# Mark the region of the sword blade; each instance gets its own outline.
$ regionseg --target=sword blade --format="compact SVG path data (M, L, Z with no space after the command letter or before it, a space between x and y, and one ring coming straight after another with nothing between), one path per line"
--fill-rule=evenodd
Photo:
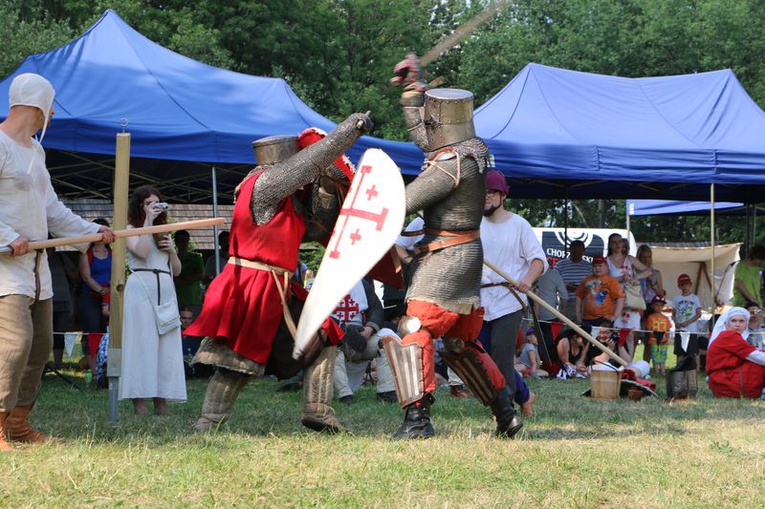
M476 15L467 22L459 27L452 33L424 54L420 59L420 63L422 67L426 66L437 58L443 53L454 47L469 36L476 28L491 18L501 9L509 4L509 0L496 0L490 4L487 8Z

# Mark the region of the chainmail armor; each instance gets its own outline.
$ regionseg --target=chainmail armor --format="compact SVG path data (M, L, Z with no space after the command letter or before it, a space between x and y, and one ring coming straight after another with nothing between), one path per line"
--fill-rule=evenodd
M323 139L305 148L287 160L275 164L256 167L263 170L253 188L251 206L254 223L260 225L266 223L275 215L279 202L284 198L291 195L303 187L318 179L336 159L348 149L364 131L365 127L359 128L358 125L366 126L372 123L366 114L352 114Z
M456 231L480 230L485 196L485 181L484 172L488 156L488 149L481 139L473 138L447 147L457 153L457 157L435 161L438 167L429 163L436 154L431 152L421 174L406 187L407 213L424 210L425 229ZM467 309L480 307L480 286L483 258L482 244L479 239L467 243L449 247L431 253L413 262L414 274L406 298L432 302L448 310L464 314ZM421 242L425 244L448 238L426 232ZM455 188L455 183L459 160L459 182Z
M422 119L424 100L424 94L421 92L407 91L402 94L401 101L403 108L403 112L410 137L415 144L422 150L426 152L429 150L427 136L424 123Z

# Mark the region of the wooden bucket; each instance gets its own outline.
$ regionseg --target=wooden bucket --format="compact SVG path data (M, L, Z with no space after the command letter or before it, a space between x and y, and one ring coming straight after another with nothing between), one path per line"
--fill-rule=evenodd
M621 380L621 373L612 369L602 370L594 369L591 373L590 379L591 383L591 397L596 399L609 400L618 399L620 394Z

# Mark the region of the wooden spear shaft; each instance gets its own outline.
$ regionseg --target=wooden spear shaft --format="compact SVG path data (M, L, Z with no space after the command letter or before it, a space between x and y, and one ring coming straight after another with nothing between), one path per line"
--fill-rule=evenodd
M176 223L129 229L114 231L116 238L123 238L150 234L171 232L184 229L195 229L209 227L215 225L222 225L226 222L224 218L212 218L206 219L181 222ZM50 247L55 247L94 242L98 242L102 240L102 233L97 233L83 236L55 238L42 241L33 241L28 244L30 250L46 249ZM10 253L10 247L4 246L0 248L0 253Z
M580 335L611 358L621 366L626 367L627 362L583 330L583 329L531 291L529 291L525 294L546 309L574 330ZM484 264L514 286L516 282L498 267L488 260L484 260Z

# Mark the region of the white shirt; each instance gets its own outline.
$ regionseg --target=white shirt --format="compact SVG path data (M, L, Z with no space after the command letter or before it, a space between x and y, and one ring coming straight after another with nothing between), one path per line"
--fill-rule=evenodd
M481 223L480 232L485 259L498 267L510 277L516 281L526 276L534 259L540 259L546 272L548 265L544 251L529 223L518 215L511 213L510 218L504 222L496 223L484 218ZM485 308L484 320L490 321L522 309L520 302L503 286L495 286L481 289L481 305ZM484 265L481 284L506 282L504 278ZM525 294L516 292L526 305L528 301Z
M76 215L60 202L52 186L49 174L45 166L45 155L41 145L32 139L32 147L22 147L0 130L0 245L7 246L22 235L31 241L47 240L49 231L56 237L87 235L97 232L101 225L88 222ZM34 297L36 288L34 275L37 252L30 252L23 256L15 257L0 254L0 296L16 294ZM39 266L40 282L40 300L52 298L52 281L46 254L44 250L40 254Z
M699 298L694 294L690 294L686 296L680 295L673 297L672 302L673 307L675 310L675 316L678 323L682 323L687 321L694 317L697 311L702 307ZM697 320L682 329L682 330L695 333L699 332L699 320Z

